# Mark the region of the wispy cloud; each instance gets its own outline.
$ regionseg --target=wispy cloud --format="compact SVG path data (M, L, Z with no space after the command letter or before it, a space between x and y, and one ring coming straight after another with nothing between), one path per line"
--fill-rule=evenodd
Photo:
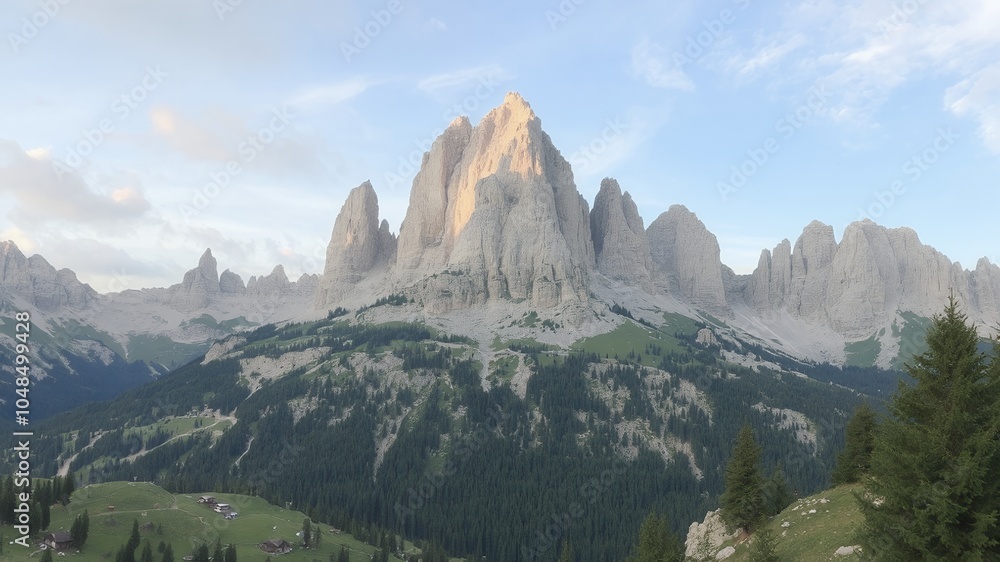
M339 104L354 98L362 94L370 88L379 82L368 77L361 76L331 83L311 86L296 93L288 100L288 104L294 106L305 109L310 109Z
M1000 153L1000 63L995 63L948 89L945 94L944 101L946 108L956 115L961 116L971 115L978 121L980 137L986 146L995 153Z
M493 80L503 80L509 77L507 72L500 65L486 65L437 74L421 79L417 84L417 88L426 93L436 97L447 97L448 92L463 88L470 82L477 82L487 77Z
M659 88L686 91L695 91L694 81L676 64L671 56L658 44L644 38L632 50L631 68L634 76L643 80L650 85Z

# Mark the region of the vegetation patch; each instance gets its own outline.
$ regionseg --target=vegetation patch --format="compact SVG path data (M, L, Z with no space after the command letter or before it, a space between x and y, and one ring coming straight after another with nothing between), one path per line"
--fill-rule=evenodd
M854 546L854 530L862 523L863 519L854 494L861 491L860 485L847 485L830 489L815 495L797 500L768 523L776 543L776 552L780 560L833 560L842 559L851 560L857 557L840 558L834 555L838 548L845 546ZM737 552L727 560L734 562L748 562L753 536L750 540L735 546ZM719 550L734 543L730 541L724 544Z
M846 362L847 365L863 367L874 365L881 350L881 343L878 339L876 334L865 340L845 344Z
M128 346L129 353L127 358L131 361L142 360L152 363L154 358L167 367L173 369L186 363L206 352L210 348L210 343L198 344L191 344L176 342L164 335L154 335L140 334L130 336Z

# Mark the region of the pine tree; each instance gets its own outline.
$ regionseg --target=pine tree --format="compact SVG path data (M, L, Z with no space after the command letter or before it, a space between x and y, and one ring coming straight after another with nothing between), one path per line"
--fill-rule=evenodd
M640 529L638 544L635 548L635 554L628 559L631 562L684 562L684 548L678 537L669 531L667 519L655 513L650 513L644 521Z
M162 558L161 557L161 562L174 562L174 558L172 546L168 543L165 547Z
M140 557L140 562L153 562L153 556L152 549L148 541L145 541Z
M832 476L833 483L837 485L857 482L868 472L874 447L877 424L877 417L876 413L867 402L863 402L855 410L846 428L846 435L845 448L837 457L837 464Z
M349 553L346 548L342 546L339 553L337 562L350 562L350 557Z
M235 545L231 543L229 543L226 548L224 556L224 562L237 562L237 553Z
M52 550L48 549L43 552L42 558L41 556L40 562L53 562Z
M311 543L311 522L309 518L305 518L303 521L302 528L303 544L305 548L309 548Z
M780 558L776 555L776 544L774 534L768 525L761 525L754 534L753 542L750 547L749 558L749 562L780 562Z
M209 548L207 544L201 543L196 549L193 555L193 562L209 562L210 556L209 552Z
M779 513L794 501L794 497L787 484L783 471L780 466L774 469L770 478L764 483L765 505L765 515L769 517Z
M902 382L888 407L892 415L884 421L877 434L864 494L857 496L865 519L859 534L866 555L880 561L939 560L987 560L1000 549L1000 478L1000 439L1000 358L987 365L985 356L978 351L979 337L951 296L943 314L935 316L926 337L928 349L906 368L915 381L912 386ZM1000 351L1000 342L994 342L994 358Z
M741 529L749 532L754 524L763 516L765 507L765 498L763 490L763 479L759 467L760 447L755 441L752 429L749 425L744 425L739 434L730 459L725 471L725 490L720 499L722 520L732 529Z

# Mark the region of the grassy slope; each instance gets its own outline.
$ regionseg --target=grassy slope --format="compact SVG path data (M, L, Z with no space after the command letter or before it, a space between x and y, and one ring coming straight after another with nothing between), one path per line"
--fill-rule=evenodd
M861 488L857 485L848 485L830 489L810 497L799 499L769 522L777 541L777 553L782 561L794 561L857 560L857 556L834 556L838 548L855 544L853 535L862 518L853 493ZM749 540L736 547L738 552L727 560L734 562L746 562L749 558ZM784 521L790 523L786 529L781 526ZM815 508L816 513L808 513Z
M293 544L300 542L295 535L301 528L305 515L297 511L284 509L267 503L262 499L232 494L213 494L218 501L228 503L240 514L235 520L229 521L196 500L200 494L183 494L173 495L150 483L114 482L92 485L74 492L71 503L67 507L57 506L52 509L50 530L68 530L74 518L87 509L90 515L90 535L81 554L70 553L56 560L105 561L104 554L110 553L112 559L119 546L126 541L131 532L133 518L141 524L152 522L155 529L142 532L143 540L148 540L154 552L154 560L161 559L156 547L161 540L171 544L178 562L202 542L213 544L217 536L224 545L231 542L237 546L238 560L261 562L267 555L255 545L269 538L283 538ZM368 561L374 549L346 534L334 534L328 525L321 525L324 531L320 547L315 550L296 549L280 558L283 562L310 562L314 560L328 560L331 552L339 552L341 545L350 548L352 562ZM17 535L12 527L1 527L4 538L3 560L13 562L38 561L39 551L8 543ZM115 505L114 512L108 511L108 505ZM162 525L162 534L156 531ZM137 558L143 547L139 546Z

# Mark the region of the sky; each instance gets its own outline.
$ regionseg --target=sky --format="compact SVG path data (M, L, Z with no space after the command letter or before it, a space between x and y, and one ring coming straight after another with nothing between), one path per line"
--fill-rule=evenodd
M0 114L0 240L13 240L25 254L40 254L57 268L68 268L100 292L175 284L209 247L220 264L244 277L267 274L279 262L293 280L303 273L321 273L333 223L350 189L370 179L378 195L381 214L398 233L419 159L436 136L459 114L477 122L510 91L522 93L573 170L577 187L591 205L603 177L614 177L634 198L647 225L674 203L691 209L719 239L723 262L739 273L752 273L762 250L798 236L813 219L833 226L838 242L847 224L867 217L889 227L911 226L926 243L971 269L982 256L1000 263L1000 185L1000 3L994 0L798 1L721 0L701 1L512 0L507 2L235 0L5 0L0 6Z

